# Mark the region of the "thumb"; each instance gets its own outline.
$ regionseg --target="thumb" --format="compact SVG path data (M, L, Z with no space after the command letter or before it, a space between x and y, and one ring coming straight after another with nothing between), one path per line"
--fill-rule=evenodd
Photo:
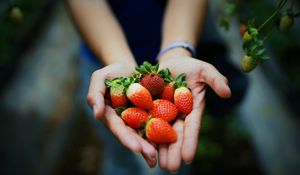
M92 74L92 75L88 92L87 98L87 102L92 109L94 113L94 117L99 120L104 114L105 110L105 101L104 96L106 89L106 87L104 83L104 78L101 73L99 69Z

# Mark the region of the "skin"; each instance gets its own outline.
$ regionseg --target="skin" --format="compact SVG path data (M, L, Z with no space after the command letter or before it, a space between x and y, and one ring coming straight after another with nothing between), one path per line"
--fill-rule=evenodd
M77 0L69 0L67 2L71 15L78 30L82 37L99 59L106 66L94 72L91 78L87 101L93 110L95 118L105 124L122 144L131 151L138 154L142 154L149 167L154 167L157 163L157 156L160 167L171 172L177 172L182 162L191 163L195 155L198 142L198 137L200 129L201 119L204 110L205 102L204 98L205 92L205 86L208 85L221 97L226 98L230 97L231 93L227 83L227 79L217 71L215 67L203 61L192 58L190 54L187 50L180 48L172 49L159 58L160 68L169 68L174 76L185 71L187 84L191 88L194 100L192 112L183 120L178 118L173 125L179 137L176 142L168 145L164 144L156 145L147 141L139 136L136 131L127 126L111 107L105 104L104 94L106 90L104 83L104 79L111 79L118 76L128 76L132 74L136 63L132 54L129 48L124 34L105 0L91 0L87 1ZM170 0L167 5L163 25L163 37L161 47L162 48L175 41L186 41L192 43L195 47L200 36L205 15L207 0L189 0L185 1L179 0ZM99 23L99 19L104 19L100 22Z

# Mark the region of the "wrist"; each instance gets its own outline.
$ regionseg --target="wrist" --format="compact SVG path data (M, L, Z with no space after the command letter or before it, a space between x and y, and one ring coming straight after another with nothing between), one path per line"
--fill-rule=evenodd
M159 61L164 58L168 57L181 56L196 57L196 51L192 44L188 42L180 41L175 41L177 42L173 42L166 46L162 48L162 49L159 53L157 57L158 62Z
M192 56L191 52L190 52L184 48L180 47L176 47L178 48L175 48L163 54L159 57L158 56L159 61L169 58L176 57L183 57L187 56L190 57Z
M189 51L184 48L178 47L179 48L175 48L171 50L170 50L159 57L157 58L159 63L163 62L170 59L177 57L191 57L192 55Z

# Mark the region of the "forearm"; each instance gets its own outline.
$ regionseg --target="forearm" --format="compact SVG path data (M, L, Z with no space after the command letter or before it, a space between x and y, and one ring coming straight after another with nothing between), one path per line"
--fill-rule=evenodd
M136 63L127 43L125 36L119 24L115 18L109 6L105 0L66 0L74 22L80 34L85 41L94 53L100 60L102 64L107 65L118 62L125 62L130 64L135 65Z
M164 18L163 27L163 38L161 48L165 47L169 44L176 41L185 41L191 43L195 47L200 36L202 29L203 23L205 19L205 16L207 4L207 0L185 0L187 1L179 0L169 0Z

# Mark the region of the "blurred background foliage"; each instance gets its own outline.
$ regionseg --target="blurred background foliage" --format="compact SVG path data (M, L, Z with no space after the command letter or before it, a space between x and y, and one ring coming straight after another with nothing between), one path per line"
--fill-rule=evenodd
M36 0L2 0L0 3L0 89L5 85L4 82L8 80L18 63L21 53L27 48L29 48L30 43L35 39L35 35L39 32L39 28L45 23L48 16L47 12L49 12L56 0L42 0L44 1Z
M251 142L251 137L248 132L244 125L234 116L227 116L224 118L217 118L208 114L203 116L201 127L200 141L198 147L194 168L195 174L263 174L253 146Z
M300 108L299 110L300 102L300 53L300 23L299 16L293 18L294 21L292 27L286 31L281 31L279 26L280 20L284 13L291 9L292 9L293 13L299 15L300 10L299 1L295 0L288 0L278 15L264 26L260 32L261 38L263 38L270 33L269 38L265 41L266 55L271 58L260 65L263 69L262 69L270 82L273 83L274 87L284 96L285 100L294 112L300 113ZM253 0L230 0L221 2L226 7L226 4L231 4L225 8L220 7L220 21L226 19L223 25L224 30L225 28L236 27L229 24L236 20L241 25L246 24L247 26L248 21L254 20L254 27L258 28L260 25L274 13L280 1L266 0L257 1ZM228 21L226 14L232 17ZM227 11L234 11L233 14ZM222 28L222 23L219 24Z
M246 128L237 118L234 114L225 118L216 118L207 113L203 118L199 145L194 165L194 174L264 174L259 162L257 153L252 142L251 136ZM52 15L52 9L57 6L56 1L47 0L43 1L37 0L23 0L7 1L0 1L0 85L3 89L10 79L12 79L15 70L18 66L23 52L30 49L32 43L39 35L40 29L47 21L48 17ZM272 59L262 65L266 74L270 80L274 81L276 85L275 87L281 89L289 102L293 104L295 111L299 110L300 88L300 39L299 32L300 30L299 19L297 18L293 27L290 31L283 33L275 28L272 33L267 43L268 53ZM52 170L53 174L96 174L98 170L96 166L98 165L101 145L98 140L92 125L86 120L86 116L81 111L76 114L72 113L72 120L76 120L71 131L70 138L65 141L66 146L62 148L54 169ZM255 17L256 24L261 24L274 10L276 6L276 2L272 0L240 0L238 6L238 20L244 21L245 19ZM44 134L40 134L38 139L43 141L44 151L47 151L49 141L44 141L48 139ZM50 116L64 116L63 110L55 113ZM39 171L31 170L27 174L38 174ZM55 121L50 126L58 125L63 122ZM14 7L18 7L20 11L12 13ZM8 110L6 118L10 118L10 112ZM35 129L34 134L39 133L40 129ZM38 167L40 162L36 162L34 167ZM296 9L299 10L299 1L297 1L297 5ZM44 126L33 126L37 128L42 128ZM5 156L1 156L2 160L6 160ZM17 15L18 20L11 15ZM66 108L67 104L59 109ZM75 82L72 86L78 86ZM71 95L65 98L73 98ZM24 124L21 122L18 127ZM32 123L32 118L28 123ZM4 125L6 120L2 120ZM70 122L69 118L66 122ZM2 155L7 155L2 152Z

